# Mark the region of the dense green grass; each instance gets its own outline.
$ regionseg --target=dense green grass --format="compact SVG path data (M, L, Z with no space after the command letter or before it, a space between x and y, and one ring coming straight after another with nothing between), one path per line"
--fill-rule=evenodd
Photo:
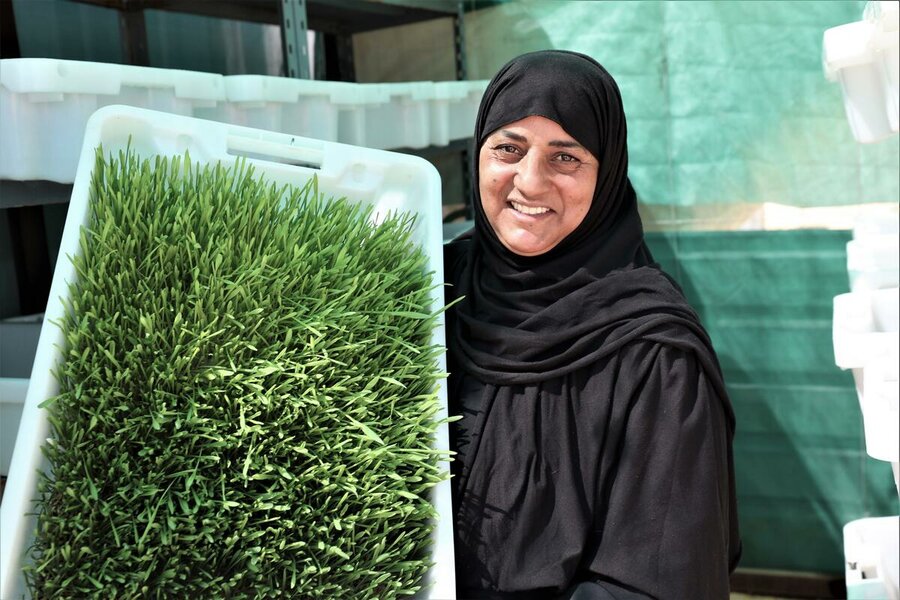
M41 478L37 537L27 578L39 598L245 598L268 597L383 599L407 595L421 588L430 557L430 537L436 515L429 498L431 488L444 477L443 455L432 448L437 422L437 349L430 342L437 315L430 303L431 278L424 253L411 241L412 218L394 214L374 227L369 210L342 199L325 201L313 180L301 189L270 186L242 162L233 168L191 165L188 157L140 159L129 151L107 159L99 148L91 186L90 222L81 234L81 254L73 259L79 279L70 288L64 320L65 348L57 374L61 394L46 402L53 434L45 449L52 473Z

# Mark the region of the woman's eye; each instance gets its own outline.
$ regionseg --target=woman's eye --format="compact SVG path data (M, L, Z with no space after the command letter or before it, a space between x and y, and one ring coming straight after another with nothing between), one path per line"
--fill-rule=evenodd
M501 144L494 149L498 150L504 153L518 153L518 149L514 146L509 144Z
M562 162L573 163L579 162L579 159L571 155L567 154L561 154L559 156L558 154L558 159Z

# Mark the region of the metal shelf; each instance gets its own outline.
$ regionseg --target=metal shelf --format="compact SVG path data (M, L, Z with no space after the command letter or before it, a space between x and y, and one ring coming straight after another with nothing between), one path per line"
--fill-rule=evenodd
M2 179L0 183L0 209L18 208L28 206L41 206L51 204L61 204L69 202L73 185L41 180L20 181Z
M411 0L305 0L308 28L326 33L341 34L351 34L442 17L455 16L458 9L456 0L431 0L427 2ZM138 11L150 9L269 24L281 24L281 12L279 6L285 0L75 0L82 3L125 11Z
M306 38L309 29L338 38L327 46L337 54L338 72L343 80L353 80L352 61L352 48L348 39L352 34L443 17L453 17L459 22L462 14L462 3L455 0L320 0L74 0L81 3L118 10L125 60L130 64L149 65L144 9L160 10L211 17L280 25L287 77L310 78ZM462 74L461 32L456 35L457 70Z

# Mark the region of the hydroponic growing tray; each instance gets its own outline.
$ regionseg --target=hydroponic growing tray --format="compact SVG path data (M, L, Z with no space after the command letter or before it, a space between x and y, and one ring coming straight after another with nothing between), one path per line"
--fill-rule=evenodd
M394 211L415 212L417 220L412 240L423 248L436 284L430 293L435 310L444 303L440 284L443 280L440 178L432 165L417 157L311 139L124 106L109 106L95 112L87 124L67 219L51 289L0 512L0 595L3 599L26 596L22 567L32 540L35 521L32 513L37 492L38 471L47 467L40 451L50 431L46 410L39 407L43 401L58 394L59 386L52 372L62 357L63 335L55 323L63 319L64 301L77 274L68 256L78 256L80 230L89 217L89 190L96 149L101 144L106 155L130 148L139 157L183 155L187 150L193 163L200 165L218 162L230 168L243 156L259 176L276 185L301 185L314 175L318 178L318 188L325 198L346 197L372 206L376 217ZM418 597L444 599L455 598L450 480L443 480L432 491L432 500L440 517L433 533L432 560L435 566L428 572L425 588ZM439 426L434 446L441 451L450 448L446 422ZM431 337L434 345L444 346L444 320L440 317ZM442 384L437 394L442 407L437 419L446 418L446 391ZM438 358L438 371L447 370L443 353Z

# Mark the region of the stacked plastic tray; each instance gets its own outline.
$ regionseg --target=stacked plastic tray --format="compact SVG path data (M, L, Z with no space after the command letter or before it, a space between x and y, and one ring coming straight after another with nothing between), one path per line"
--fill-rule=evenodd
M426 82L361 84L247 75L225 76L215 74L122 65L47 59L12 59L0 61L0 122L3 128L0 150L0 179L23 180L46 180L70 184L74 179L85 124L94 111L106 105L121 104L364 147L380 149L419 149L429 146L441 146L472 135L478 104L488 81Z
M3 131L0 143L0 179L23 180L46 180L64 183L73 183L80 154L84 130L89 117L99 108L116 103L192 117L198 109L214 107L225 101L224 77L215 74L110 64L49 59L11 59L0 61L0 121Z
M898 585L900 581L900 568L898 550L898 538L900 538L900 519L896 516L861 519L849 522L843 527L844 543L844 551L847 563L845 578L849 600L900 600Z
M860 220L854 229L853 239L847 244L848 272L851 292L834 297L833 339L836 365L853 371L865 426L867 452L871 457L891 463L897 480L900 457L900 437L898 433L898 395L900 391L898 380L898 338L900 305L898 301L900 234L897 219L880 218Z
M900 42L900 4L896 0L870 0L866 5L862 20L825 30L823 41L823 65L827 79L840 83L846 114L855 139L863 143L879 142L900 130Z
M848 272L851 292L834 297L833 341L836 365L852 371L862 414L867 455L891 464L895 482L900 490L900 395L898 338L900 329L900 268L897 261L900 248L900 229L896 217L859 220L854 229L853 239L847 244ZM897 517L859 519L846 524L844 530L847 587L849 599L884 598L898 600L897 562L898 556Z

